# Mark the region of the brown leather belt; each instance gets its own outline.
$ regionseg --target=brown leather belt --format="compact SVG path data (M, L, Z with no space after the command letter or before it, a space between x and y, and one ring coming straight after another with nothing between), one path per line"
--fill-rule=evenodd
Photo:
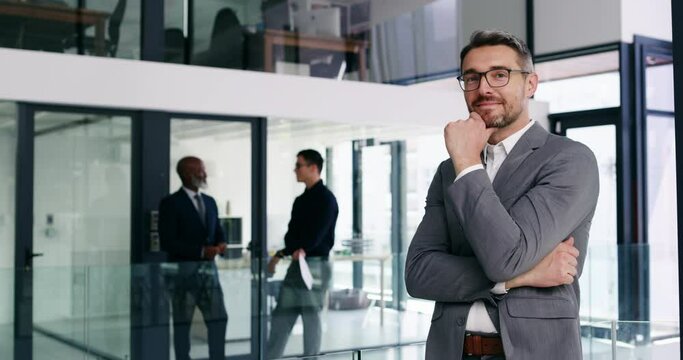
M470 334L466 334L463 351L464 355L475 356L500 355L504 355L503 347L501 339L499 336L485 336Z

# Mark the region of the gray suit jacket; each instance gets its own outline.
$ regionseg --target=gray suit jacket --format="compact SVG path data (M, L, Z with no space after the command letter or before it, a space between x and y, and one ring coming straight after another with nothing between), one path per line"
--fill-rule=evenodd
M522 136L501 166L492 184L484 170L472 171L453 184L456 175L450 160L441 163L428 192L424 217L411 243L407 257L405 279L408 292L415 297L436 301L426 351L426 359L461 359L466 320L472 301L483 300L502 338L506 359L581 359L578 279L573 284L548 288L517 288L500 297L489 292L495 283L506 281L529 270L571 234L580 253L578 270L580 275L586 254L589 229L596 205L599 185L597 164L593 153L585 146L567 138L550 134L536 123Z

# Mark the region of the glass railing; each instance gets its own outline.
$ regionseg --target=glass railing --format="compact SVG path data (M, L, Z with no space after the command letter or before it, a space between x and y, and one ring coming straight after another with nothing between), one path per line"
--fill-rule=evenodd
M6 290L0 305L0 358L12 358L15 344L15 319L21 318L21 310L15 315L15 309L31 309L34 354L60 352L71 354L87 354L104 359L130 359L133 354L131 342L136 330L160 329L166 336L162 342L169 359L175 356L173 314L188 297L211 303L207 313L191 308L186 322L189 326L190 355L194 358L207 358L211 344L203 315L220 324L221 319L212 312L221 307L228 317L224 342L226 356L253 356L259 351L267 351L280 304L287 271L294 262L282 260L271 277L264 273L268 258L257 264L245 250L242 255L216 260L214 268L210 263L171 263L111 266L39 266L41 259L36 257L33 273L15 273L15 269L0 269L0 281ZM633 359L679 358L680 328L678 321L678 281L655 275L665 270L675 275L677 271L675 253L665 254L654 246L590 248L581 279L581 328L584 359ZM422 359L434 302L394 294L395 280L390 274L394 258L405 259L405 254L343 258L349 254L330 256L331 277L320 302L310 318L319 322L319 359L351 359L360 351L364 359ZM617 261L646 264L650 266L633 266L632 270L648 279L650 292L643 295L634 290L631 302L648 308L651 320L646 322L613 321L619 310L619 281ZM316 331L299 316L289 326L283 351L276 358L299 358L306 353L306 338ZM23 278L31 284L29 295L22 298L29 304L14 304L15 278ZM363 261L362 288L353 290L353 261ZM259 344L259 327L263 336ZM309 266L317 266L312 258ZM653 294L666 299L654 299Z

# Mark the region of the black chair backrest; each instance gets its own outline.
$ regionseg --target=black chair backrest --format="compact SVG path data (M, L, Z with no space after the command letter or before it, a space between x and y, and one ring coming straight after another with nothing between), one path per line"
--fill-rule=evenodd
M184 34L182 30L178 28L165 28L164 38L165 44L164 61L174 63L185 63L185 39Z

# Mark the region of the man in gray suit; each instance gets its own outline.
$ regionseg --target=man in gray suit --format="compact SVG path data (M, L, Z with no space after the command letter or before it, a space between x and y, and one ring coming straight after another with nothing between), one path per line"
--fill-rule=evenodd
M479 31L471 35L470 44L461 51L462 75L458 77L470 112L468 119L448 123L443 134L450 159L441 163L428 191L425 213L408 251L405 279L408 291L412 296L436 301L426 351L426 359L581 359L578 280L585 259L589 230L598 197L598 171L595 157L587 147L570 139L550 134L530 118L528 105L538 83L528 46L513 35L498 31Z

